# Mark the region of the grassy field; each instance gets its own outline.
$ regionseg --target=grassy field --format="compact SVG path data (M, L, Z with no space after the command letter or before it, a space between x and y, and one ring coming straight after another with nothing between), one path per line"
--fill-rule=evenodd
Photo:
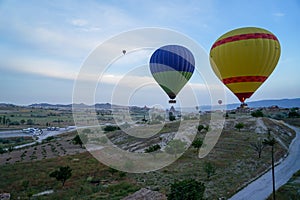
M267 133L255 133L256 119L248 116L236 119L232 116L232 118L227 120L226 125L216 146L204 159L199 159L196 149L191 147L174 163L157 171L139 174L119 172L112 173L110 168L100 163L87 152L77 153L74 155L62 154L58 154L59 157L50 158L46 157L41 159L23 160L9 164L4 164L7 162L1 162L0 169L0 192L10 192L13 200L19 197L22 199L27 199L32 195L46 190L53 189L55 193L38 197L38 199L120 199L143 187L147 187L153 190L159 191L165 194L169 193L170 185L176 180L180 180L191 178L204 182L206 187L205 196L209 199L216 199L220 197L230 197L238 190L244 187L246 183L250 181L269 168L271 164L270 153L270 148L268 147L263 150L261 158L259 160L257 153L251 148L250 143L258 140L258 138L263 138L267 137ZM276 128L278 136L287 146L295 134L289 129L266 118L262 119L271 129ZM67 165L72 168L72 176L66 183L63 188L61 183L49 177L49 173L61 166ZM62 137L47 143L28 148L27 153L35 150L43 152L43 145L47 155L52 153L52 148L45 148L45 146L55 146L56 150L63 146L67 152L66 144L62 145ZM216 172L209 180L203 168L206 162L210 162L216 169ZM275 147L275 155L277 161L286 154L287 150L278 143ZM243 122L246 126L239 131L233 127L238 122ZM177 123L164 128L162 132L176 130ZM196 136L203 138L207 132L203 131ZM201 123L206 123L206 121L201 121ZM73 137L73 135L66 137Z
M22 107L15 107L12 106L8 107L0 107L0 130L13 129L19 129L29 127L41 127L54 126L63 127L71 125L74 125L72 114L71 110L45 109L38 108Z

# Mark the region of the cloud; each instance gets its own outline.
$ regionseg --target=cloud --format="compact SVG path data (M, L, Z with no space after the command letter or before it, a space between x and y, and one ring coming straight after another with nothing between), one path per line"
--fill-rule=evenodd
M85 20L83 19L73 19L72 21L71 19L71 24L75 26L79 26L80 27L85 26L89 23Z
M276 17L284 17L285 15L286 14L281 12L278 12L271 14Z
M15 59L2 60L1 67L5 66L5 68L7 68L12 71L17 71L17 72L33 74L49 77L63 79L69 80L73 80L77 77L77 73L75 69L70 63L62 61L45 59L29 58L23 58L19 57L21 58Z

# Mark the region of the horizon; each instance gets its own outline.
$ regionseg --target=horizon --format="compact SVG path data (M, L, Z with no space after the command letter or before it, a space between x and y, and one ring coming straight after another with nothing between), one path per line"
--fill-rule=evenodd
M141 107L148 106L146 107L151 108L150 106L146 105L126 105L112 104L108 102L97 102L94 104L76 103L56 103L42 102L38 102L27 104L16 104L8 102L0 102L0 106L2 104L18 106L31 106L37 104L37 105L42 104L46 104L56 106L62 105L60 106L76 105L80 105L82 104L88 106L93 106L97 104L106 104L120 106L131 106ZM300 100L300 97L296 98L290 98L272 99L268 99L256 100L247 102L247 104L250 104L258 102L271 101L277 101L296 100ZM218 104L201 104L203 105L198 105L190 106L188 107L201 106L205 107L208 106L218 106ZM227 106L230 105L236 105L241 103L237 103L235 102L233 103L223 104ZM174 104L169 104L169 106L172 106Z

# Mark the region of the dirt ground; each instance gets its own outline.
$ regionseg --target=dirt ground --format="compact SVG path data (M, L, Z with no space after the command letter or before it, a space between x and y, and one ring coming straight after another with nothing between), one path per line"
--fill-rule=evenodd
M76 145L72 143L72 139L74 138L75 134L66 134L66 135L55 137L51 141L45 142L28 147L23 148L14 150L11 152L0 154L0 164L10 164L18 162L28 162L45 159L62 156L69 155L71 155L79 153L86 151L83 147L82 149L79 145Z

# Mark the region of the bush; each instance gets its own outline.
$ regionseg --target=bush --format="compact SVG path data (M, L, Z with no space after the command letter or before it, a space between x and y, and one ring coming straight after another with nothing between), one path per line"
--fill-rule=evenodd
M292 111L288 113L288 117L291 118L295 118L300 117L299 113L296 112L296 111Z
M14 122L10 122L9 125L20 125L20 122L16 121L12 121Z
M169 195L168 196L168 200L200 200L204 199L203 197L205 189L205 188L204 184L193 179L188 179L190 180L185 180L173 183L171 186L171 191Z
M64 166L66 167L61 167L58 169L50 173L49 176L52 177L56 178L57 181L61 181L62 182L62 186L64 186L66 180L70 178L72 175L72 169L68 166Z
M106 125L108 126L105 126L103 130L106 132L112 132L110 131L120 130L120 127L111 125Z
M153 145L146 149L145 148L145 153L149 153L157 151L162 148L159 146L161 145L155 144L157 145Z
M250 114L254 117L263 117L264 115L262 111L260 110L258 110L253 112Z

